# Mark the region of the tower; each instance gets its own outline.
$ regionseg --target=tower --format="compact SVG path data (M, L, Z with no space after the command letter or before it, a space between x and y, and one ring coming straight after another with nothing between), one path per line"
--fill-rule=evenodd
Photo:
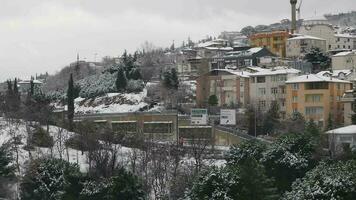
M291 33L294 33L295 32L297 27L296 22L296 10L297 10L296 8L297 0L290 0L291 8Z

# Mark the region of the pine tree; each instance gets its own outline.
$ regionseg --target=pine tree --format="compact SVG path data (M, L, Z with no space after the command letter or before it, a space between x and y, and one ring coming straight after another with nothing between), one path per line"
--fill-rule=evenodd
M208 103L210 106L214 106L218 105L218 99L216 95L211 95L208 100Z
M68 116L69 126L69 130L71 131L73 130L73 126L74 110L75 109L74 104L74 86L73 77L71 73L68 84L67 95L68 112Z
M125 71L121 68L120 67L117 73L116 85L116 89L120 92L121 92L125 91L127 84L127 79L125 75Z
M279 106L277 102L278 101L272 101L271 106L265 117L265 118L263 122L263 130L264 134L272 134L275 130L278 125L280 117L279 112Z

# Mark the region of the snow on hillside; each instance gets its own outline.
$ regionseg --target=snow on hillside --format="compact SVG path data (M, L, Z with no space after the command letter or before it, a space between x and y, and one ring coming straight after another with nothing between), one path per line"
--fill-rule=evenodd
M136 112L141 110L148 106L148 105L144 100L147 95L147 91L145 88L142 92L138 93L109 93L104 96L91 99L77 98L75 101L75 110L76 114L104 113L119 113Z

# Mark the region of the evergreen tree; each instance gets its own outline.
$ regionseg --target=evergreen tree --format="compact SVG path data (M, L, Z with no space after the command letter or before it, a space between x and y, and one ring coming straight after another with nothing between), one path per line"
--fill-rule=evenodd
M124 70L121 68L120 67L117 73L116 85L116 89L120 92L121 92L125 91L127 84L127 80Z
M247 109L248 125L248 133L249 135L253 135L254 137L255 133L257 136L257 123L255 109L251 106Z
M323 70L328 70L331 64L331 59L319 49L317 48L313 48L305 55L304 59L313 65L313 70L312 68L313 73L317 73Z
M331 113L329 113L327 124L327 128L325 129L329 130L332 130L334 128L333 117Z
M7 184L9 183L9 181L15 177L15 169L16 169L14 165L11 147L11 143L5 143L0 146L0 194L0 198L6 198L9 192L9 188Z
M351 117L352 123L354 125L356 125L356 88L354 88L353 91L353 96L354 100L352 104L352 109L353 113Z
M218 104L218 99L216 95L211 95L208 100L208 104L211 106L217 106Z
M33 78L31 78L30 83L30 91L29 91L31 96L35 95L34 94L34 82Z
M72 131L73 129L73 121L75 109L74 102L75 97L74 96L74 83L72 74L70 74L70 76L68 84L67 95L67 99L68 113L67 115L69 123L69 130Z
M170 79L171 84L171 88L175 90L178 90L179 85L179 81L177 72L175 68L172 68L171 71L171 77L170 75L171 81Z
M279 112L279 106L277 102L278 101L272 101L271 106L265 117L263 124L263 130L264 134L271 134L275 131L276 127L278 127L280 117Z

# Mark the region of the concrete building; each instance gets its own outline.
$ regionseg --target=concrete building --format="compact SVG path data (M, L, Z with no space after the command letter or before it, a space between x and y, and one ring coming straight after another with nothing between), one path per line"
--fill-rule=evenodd
M326 40L324 39L319 38L311 36L304 35L300 35L300 36L295 37L287 40L286 51L286 56L289 58L296 58L303 57L314 48L319 48L322 52L326 52Z
M351 125L352 123L352 116L354 113L353 111L356 105L354 103L356 99L356 95L353 90L347 90L349 91L345 91L344 96L343 94L342 100L344 108L344 125Z
M250 94L251 104L262 112L266 112L270 107L273 101L278 101L282 115L286 110L285 103L286 105L286 86L285 81L289 78L294 77L299 75L300 71L298 70L286 67L276 67L272 69L267 69L256 67L251 67L247 69L250 73Z
M221 69L223 70L214 70L199 77L197 80L196 101L198 106L208 106L208 100L211 95L216 95L218 99L218 106L224 106L235 105L244 106L249 104L249 72L239 72L231 70Z
M272 32L258 33L251 36L249 37L251 46L256 47L265 47L269 50L274 54L284 58L285 56L286 58L286 45L287 39L291 38L290 37L290 33L286 31L274 31Z
M329 145L329 151L331 152L331 156L337 156L343 153L345 147L351 148L356 146L356 125L351 125L349 126L348 126L332 130L331 130L327 132L326 133L328 137Z
M346 34L335 34L335 50L341 50L339 49L346 50L352 50L356 49L356 35Z
M333 27L325 18L321 17L320 18L305 20L302 25L299 29L298 33L324 39L326 40L326 47L327 51L332 50L335 48L335 31Z
M330 116L335 124L343 124L343 104L341 99L346 90L350 90L352 86L350 82L320 75L312 74L304 75L288 79L286 83L287 115L291 115L296 112L302 113L306 120L314 120L320 127L325 128L327 125L327 121Z
M348 69L352 70L356 68L356 51L344 51L346 52L341 52L332 56L332 69L335 70L344 70Z

